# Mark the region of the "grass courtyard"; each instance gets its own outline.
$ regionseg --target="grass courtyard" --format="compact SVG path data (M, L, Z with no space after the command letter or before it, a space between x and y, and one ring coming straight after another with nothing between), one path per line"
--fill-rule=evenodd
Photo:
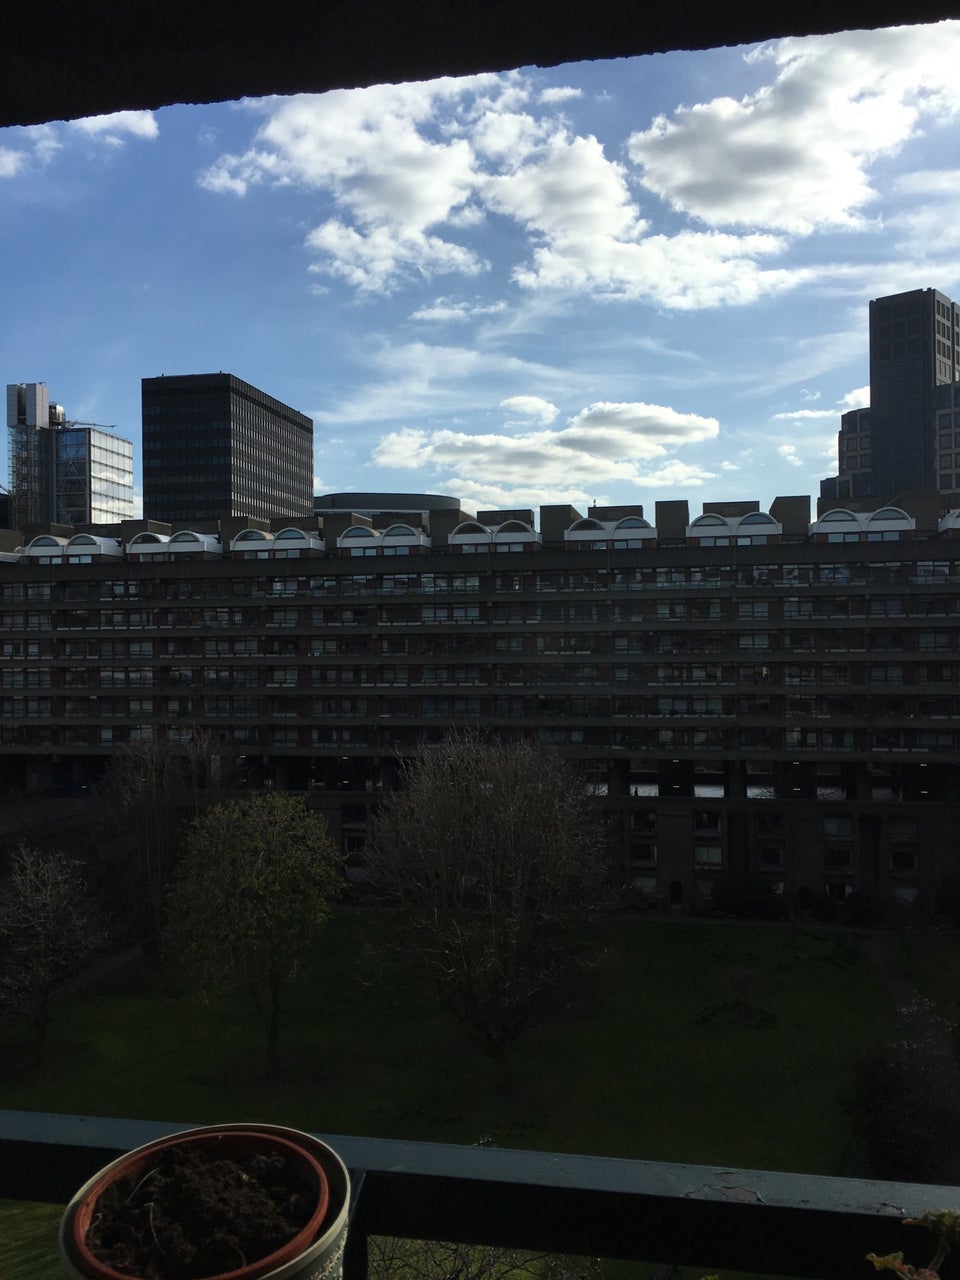
M148 961L136 961L58 1008L45 1064L24 1068L23 1047L11 1027L0 1033L0 1107L195 1122L257 1118L325 1132L470 1143L485 1139L498 1145L648 1159L835 1174L860 1173L840 1099L856 1049L881 1034L892 1013L887 993L854 939L788 927L612 917L605 925L606 961L518 1044L513 1090L498 1091L490 1067L473 1053L461 1030L413 989L399 995L384 988L363 952L364 935L373 941L385 922L361 911L339 911L291 995L280 1079L263 1081L260 1031L255 1012L240 1002L206 1010L169 991ZM58 1275L52 1231L56 1210L13 1206L1 1211L0 1273L8 1280L46 1280ZM732 1002L744 1000L772 1013L774 1026L744 1027Z

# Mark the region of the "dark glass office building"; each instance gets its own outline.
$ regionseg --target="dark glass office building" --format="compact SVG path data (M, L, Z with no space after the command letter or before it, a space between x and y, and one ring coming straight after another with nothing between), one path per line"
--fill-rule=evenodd
M174 523L199 522L227 516L299 518L313 514L313 420L229 373L148 378L142 380L144 517Z

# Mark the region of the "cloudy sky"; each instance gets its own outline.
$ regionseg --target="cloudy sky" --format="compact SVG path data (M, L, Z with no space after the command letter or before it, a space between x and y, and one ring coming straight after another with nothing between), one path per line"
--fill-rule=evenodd
M114 425L134 440L139 467L140 377L228 370L314 417L316 490L423 490L459 495L467 507L639 501L687 497L695 514L704 500L814 493L835 467L839 413L867 401L867 303L873 296L922 286L960 292L960 23L775 41L760 45L204 107L180 107L0 131L0 239L4 258L2 382L45 381L70 418Z

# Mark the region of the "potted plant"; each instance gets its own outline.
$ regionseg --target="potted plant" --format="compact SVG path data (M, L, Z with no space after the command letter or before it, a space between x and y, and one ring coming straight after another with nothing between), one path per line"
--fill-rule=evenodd
M346 1238L350 1180L343 1162L325 1143L297 1130L254 1123L198 1127L152 1142L113 1161L80 1188L67 1207L61 1221L59 1241L62 1267L67 1280L337 1280Z

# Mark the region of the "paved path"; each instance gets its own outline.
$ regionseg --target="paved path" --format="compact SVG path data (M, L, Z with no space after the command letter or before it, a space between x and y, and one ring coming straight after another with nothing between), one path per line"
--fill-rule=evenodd
M873 963L883 981L895 1005L898 1020L907 1038L919 1041L926 1041L939 1052L948 1057L954 1052L953 1033L950 1024L940 1017L909 978L897 954L891 936L877 932L861 935L861 944L864 952Z

